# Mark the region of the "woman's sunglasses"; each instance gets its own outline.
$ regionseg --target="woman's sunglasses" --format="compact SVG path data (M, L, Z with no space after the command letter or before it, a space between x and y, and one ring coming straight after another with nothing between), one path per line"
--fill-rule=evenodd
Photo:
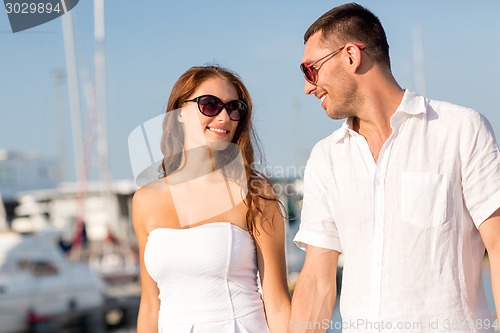
M231 120L236 121L242 120L246 116L247 110L247 105L243 101L237 100L232 100L226 103L222 102L218 97L211 95L203 95L187 101L185 102L196 102L198 106L199 111L204 115L208 117L214 117L220 114L224 108L228 114L228 115Z

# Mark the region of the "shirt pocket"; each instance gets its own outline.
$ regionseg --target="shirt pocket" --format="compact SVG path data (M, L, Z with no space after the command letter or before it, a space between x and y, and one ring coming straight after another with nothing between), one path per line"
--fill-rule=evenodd
M447 221L448 191L448 180L447 176L443 174L423 173L403 173L401 177L401 202L400 217L402 221L423 229L439 226Z

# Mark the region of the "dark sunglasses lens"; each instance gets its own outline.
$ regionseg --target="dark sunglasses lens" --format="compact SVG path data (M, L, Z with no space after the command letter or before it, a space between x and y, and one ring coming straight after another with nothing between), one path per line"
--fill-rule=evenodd
M234 100L229 102L226 106L226 109L228 113L230 119L236 121L240 120L244 115L246 111L246 106L243 102L236 100Z
M205 96L200 98L198 102L200 111L205 115L208 116L215 116L219 111L222 105L222 103L218 98L211 96Z
M315 76L312 69L307 65L303 63L300 66L305 78L308 82L313 83L315 82Z

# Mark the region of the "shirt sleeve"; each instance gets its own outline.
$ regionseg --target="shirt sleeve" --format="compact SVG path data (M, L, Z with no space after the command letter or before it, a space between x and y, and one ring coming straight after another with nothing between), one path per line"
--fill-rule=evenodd
M500 155L498 146L491 126L486 118L471 109L463 124L460 151L462 162L462 183L464 202L477 228L500 206Z
M336 225L332 217L327 188L328 184L327 178L329 173L327 171L330 167L324 153L316 145L312 152L305 169L304 180L304 192L300 226L299 230L295 236L294 241L297 246L304 251L308 245L335 250L342 253L341 246Z

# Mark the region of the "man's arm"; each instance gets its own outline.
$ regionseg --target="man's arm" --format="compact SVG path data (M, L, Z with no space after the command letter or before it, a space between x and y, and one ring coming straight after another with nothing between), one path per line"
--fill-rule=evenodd
M292 304L291 317L288 330L289 333L321 332L325 332L327 327L324 327L323 323L329 322L336 299L336 273L339 254L337 251L308 245L304 265L299 276L292 300Z
M479 230L487 251L489 260L492 288L496 311L497 320L500 320L500 207L487 219L479 226Z

